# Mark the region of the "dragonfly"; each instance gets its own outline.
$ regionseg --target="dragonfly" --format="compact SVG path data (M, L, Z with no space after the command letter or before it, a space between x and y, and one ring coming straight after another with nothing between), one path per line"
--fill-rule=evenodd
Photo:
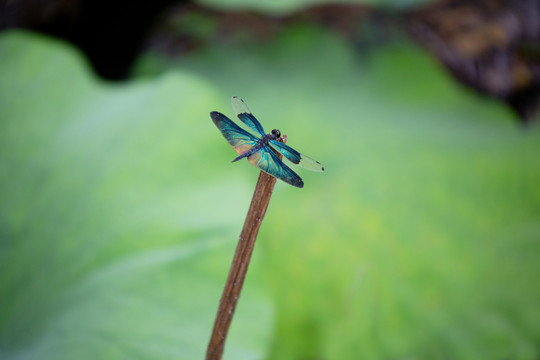
M282 142L281 132L277 128L266 134L260 123L251 112L243 100L238 97L233 96L231 101L232 107L238 118L254 132L256 136L240 127L226 116L220 112L214 111L210 113L211 118L228 142L239 155L232 162L247 158L248 162L265 172L289 184L299 188L304 186L303 180L288 166L279 158L273 150L277 151L285 158L292 163L308 170L321 172L325 169L319 162L300 153Z

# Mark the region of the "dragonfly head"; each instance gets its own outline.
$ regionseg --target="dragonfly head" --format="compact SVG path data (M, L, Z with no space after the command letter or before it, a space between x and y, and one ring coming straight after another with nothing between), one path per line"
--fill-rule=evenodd
M281 134L281 132L277 129L273 129L271 132L274 137L274 139L276 139L280 138Z

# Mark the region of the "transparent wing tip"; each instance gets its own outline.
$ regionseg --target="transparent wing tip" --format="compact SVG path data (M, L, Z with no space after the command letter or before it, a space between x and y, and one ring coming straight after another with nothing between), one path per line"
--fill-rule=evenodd
M304 155L301 155L301 157L300 161L298 165L303 168L307 170L318 172L324 172L325 170L324 166L319 162L315 160Z
M237 115L242 113L246 113L251 114L251 112L245 103L242 99L236 96L232 96L231 100L231 104L233 109Z

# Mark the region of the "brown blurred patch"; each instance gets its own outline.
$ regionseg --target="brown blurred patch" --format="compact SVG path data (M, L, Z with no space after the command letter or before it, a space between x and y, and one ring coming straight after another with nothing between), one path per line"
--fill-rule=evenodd
M534 57L532 52L522 51L523 44L540 44L540 1L536 0L511 1L507 0L441 0L404 14L407 28L414 38L425 47L461 82L484 94L498 98L509 104L523 120L528 121L538 109L540 96L540 69L538 59Z

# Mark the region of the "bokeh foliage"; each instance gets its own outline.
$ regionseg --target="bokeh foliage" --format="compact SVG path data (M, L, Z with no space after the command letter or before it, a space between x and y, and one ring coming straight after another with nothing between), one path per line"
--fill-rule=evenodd
M212 46L173 61L151 53L141 58L129 83L106 84L93 77L81 56L66 45L28 33L3 33L0 38L0 206L1 265L0 354L2 358L41 359L103 358L202 359L228 267L257 176L257 171L245 162L229 164L235 156L207 115L213 109L231 116L229 96L242 96L268 131L275 127L288 134L290 145L322 162L328 171L322 174L299 171L307 186L300 190L278 182L264 223L226 349L228 359L536 359L540 351L540 290L538 286L540 240L540 129L521 129L503 106L477 97L456 85L429 57L405 41L382 46L361 57L336 35L312 27L290 28L265 44Z
M370 6L377 6L382 8L397 9L410 8L431 2L435 0L291 0L260 0L256 2L245 0L201 0L197 3L220 9L247 9L269 13L275 13L279 14L286 13L300 9L304 7L333 4L354 4Z

